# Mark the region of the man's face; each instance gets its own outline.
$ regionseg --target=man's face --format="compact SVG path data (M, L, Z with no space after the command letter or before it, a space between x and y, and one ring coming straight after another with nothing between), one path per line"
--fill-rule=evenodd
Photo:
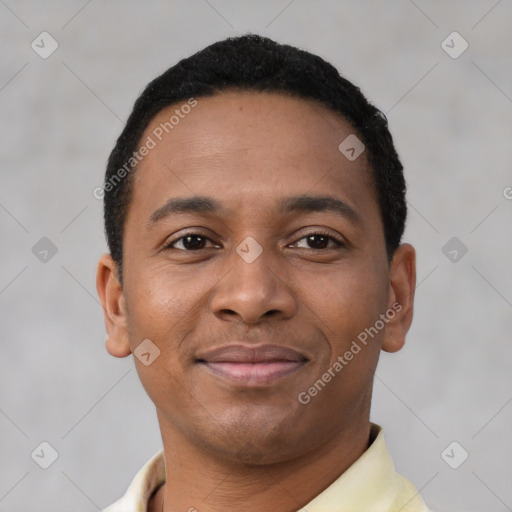
M361 350L337 372L335 364L364 330L374 325L396 299L386 255L382 222L365 152L351 162L337 147L355 130L339 116L316 103L272 93L233 92L197 99L197 105L159 141L153 133L180 105L167 108L153 120L141 139L141 144L150 136L158 143L139 164L135 176L134 191L125 226L123 275L124 283L119 316L106 346L113 355L127 355L148 338L161 352L148 367L134 359L142 384L156 406L162 432L173 430L197 446L226 458L243 457L246 462L276 462L304 454L344 431L360 427L368 418L373 376L386 331L392 329L392 322L359 345ZM306 403L305 394L330 369L331 379ZM163 208L172 199L188 200L196 195L212 203L183 201L180 208ZM331 202L306 199L331 197Z

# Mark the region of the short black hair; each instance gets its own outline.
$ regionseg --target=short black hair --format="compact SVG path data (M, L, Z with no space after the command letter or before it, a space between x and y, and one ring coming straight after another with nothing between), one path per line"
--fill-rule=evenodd
M367 100L359 88L340 75L335 67L318 56L293 46L279 43L257 34L246 34L216 42L180 61L148 84L136 101L127 122L108 159L103 190L105 232L111 256L116 263L119 279L122 284L123 240L124 227L133 192L133 178L136 162L133 156L148 125L161 110L176 103L193 98L211 96L219 92L237 90L274 92L318 102L340 115L350 123L363 143L371 169L383 224L387 255L390 261L401 240L405 226L407 211L405 196L406 188L402 165L395 149L386 116Z

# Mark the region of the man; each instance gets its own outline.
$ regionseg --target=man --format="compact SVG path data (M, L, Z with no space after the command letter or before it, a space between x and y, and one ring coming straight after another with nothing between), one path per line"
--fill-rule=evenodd
M182 61L151 82L140 96L109 159L104 186L105 226L110 253L100 257L96 285L105 311L108 353L119 358L133 353L138 375L156 410L164 446L138 473L124 496L105 511L112 512L147 511L344 512L421 512L428 511L414 486L395 472L380 427L369 422L372 383L380 351L399 351L412 321L415 280L415 248L401 242L406 216L404 175L384 116L366 100L360 91L320 57L260 36L248 35L218 42Z

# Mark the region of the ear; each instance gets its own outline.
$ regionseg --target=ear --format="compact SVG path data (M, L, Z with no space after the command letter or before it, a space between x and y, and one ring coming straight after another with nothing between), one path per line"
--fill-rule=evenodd
M104 313L105 324L108 335L106 342L106 349L112 356L119 357L125 357L131 353L131 349L127 329L126 304L123 291L117 276L117 265L112 258L110 254L103 254L98 263L96 283L97 291L103 307Z
M389 320L386 324L382 346L382 350L389 352L395 352L401 349L405 342L406 335L412 322L414 301L414 295L416 283L416 256L414 247L409 244L402 244L396 250L391 263L390 270L390 283L388 303L388 315ZM391 316L391 312L394 312L394 316Z

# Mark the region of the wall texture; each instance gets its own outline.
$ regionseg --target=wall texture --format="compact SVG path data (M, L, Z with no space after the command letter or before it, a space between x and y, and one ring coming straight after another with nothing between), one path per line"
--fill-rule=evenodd
M1 265L0 270L0 512L92 511L101 509L120 497L141 465L162 445L154 408L138 380L132 357L117 360L106 353L103 318L95 288L96 261L106 247L102 231L102 204L92 193L101 182L106 159L138 93L149 80L183 57L216 40L251 31L319 53L358 85L387 115L406 173L410 214L405 239L417 248L418 266L415 319L405 348L397 354L383 354L376 376L372 419L383 426L397 469L410 478L437 512L512 511L512 446L510 435L512 415L512 257L512 2L508 0L431 0L345 1L267 0L256 2L228 0L124 1L87 0L37 2L0 0L0 180ZM54 449L58 458L46 470L40 466L50 463Z

